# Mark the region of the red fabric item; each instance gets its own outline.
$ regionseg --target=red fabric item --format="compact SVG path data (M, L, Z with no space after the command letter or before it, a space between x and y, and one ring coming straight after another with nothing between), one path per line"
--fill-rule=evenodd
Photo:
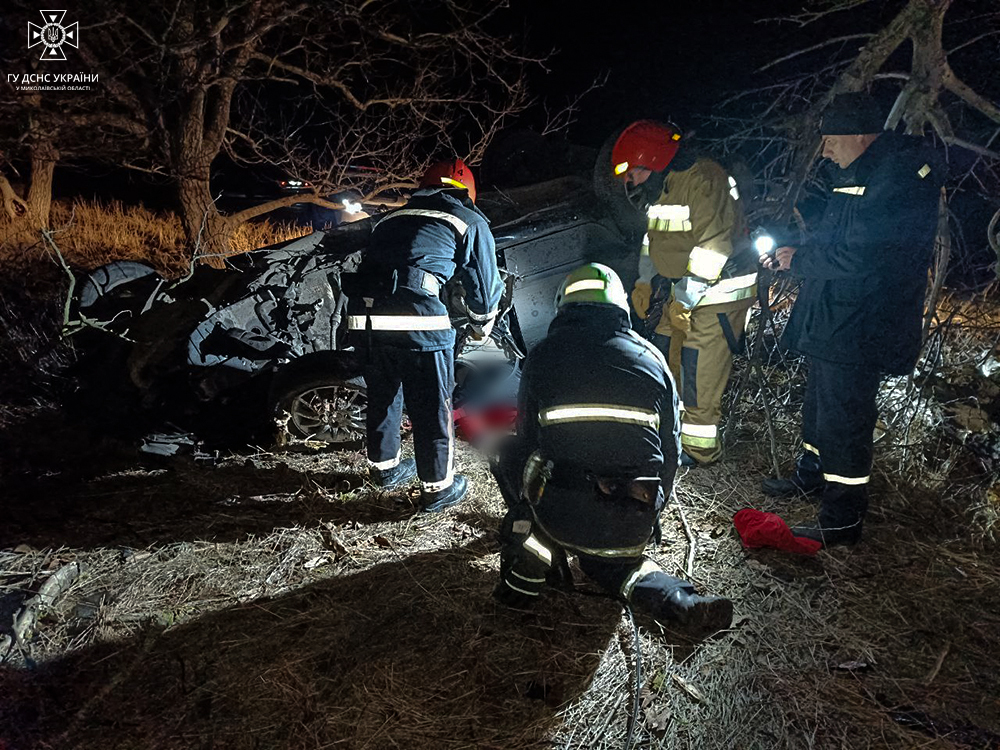
M745 548L772 548L810 556L815 555L823 545L818 541L793 535L787 523L777 514L746 508L737 512L732 520Z
M509 431L513 429L517 418L517 411L516 407L500 406L494 406L475 411L467 411L461 408L454 410L453 415L457 435L460 439L473 443L485 433L501 431Z

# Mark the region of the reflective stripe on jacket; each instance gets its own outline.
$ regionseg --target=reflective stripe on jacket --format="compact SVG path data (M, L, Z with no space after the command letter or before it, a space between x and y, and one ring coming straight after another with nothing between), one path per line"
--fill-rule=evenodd
M450 323L449 312L440 297L441 288L455 275L461 281L470 318L479 324L495 318L503 288L498 271L494 239L485 217L468 198L465 191L435 188L416 191L405 207L389 213L377 223L357 273L360 278L385 282L390 291L377 297L369 297L370 308L363 297L348 300L348 327L357 331L365 330L370 316L373 343L421 351L433 351L454 347L455 335ZM360 336L355 340L360 347L366 345L366 337Z
M647 211L648 220L642 255L649 254L648 262L640 256L640 279L649 263L660 276L670 279L689 279L676 287L677 299L687 307L726 303L754 297L756 293L756 266L746 231L742 205L735 179L713 160L699 157L689 169L667 172L661 197Z

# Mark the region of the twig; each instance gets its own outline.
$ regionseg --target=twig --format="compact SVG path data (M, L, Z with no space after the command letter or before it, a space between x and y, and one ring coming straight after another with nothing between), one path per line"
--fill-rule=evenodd
M674 494L674 501L687 538L689 543L685 569L686 576L690 579L693 575L694 562L696 554L696 539L689 525L682 505L676 492Z
M930 685L940 671L947 656L950 651L951 643L949 640L945 645L941 652L937 658L934 666L924 681L924 685Z

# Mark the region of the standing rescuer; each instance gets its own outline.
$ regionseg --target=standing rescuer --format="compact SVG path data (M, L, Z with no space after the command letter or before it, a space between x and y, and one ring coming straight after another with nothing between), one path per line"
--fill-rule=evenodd
M914 368L921 346L921 321L929 266L932 259L940 186L944 176L934 152L919 139L882 131L885 118L874 101L863 92L837 95L822 118L823 155L840 166L826 210L809 243L800 247L778 247L774 258L760 261L774 270L788 271L804 280L784 335L784 344L810 358L802 422L802 451L790 480L765 479L763 491L772 496L819 493L822 497L817 521L793 529L793 534L814 539L828 545L857 543L869 502L867 490L872 463L873 433L877 417L876 396L882 374L905 375Z
M672 488L679 453L676 391L661 352L630 329L627 295L616 273L603 265L589 264L570 273L556 296L557 314L546 336L528 355L520 384L517 435L505 443L491 466L509 510L502 524L501 580L494 595L511 606L530 606L539 596L547 583L567 583L566 553L576 554L583 571L609 593L630 602L638 613L650 616L671 629L698 638L730 626L733 604L724 598L698 596L691 584L668 575L642 554L648 543L659 535L659 515Z
M383 487L400 486L419 476L421 483L421 507L428 511L438 511L462 501L467 491L466 477L453 474L454 429L451 400L454 387L455 330L440 295L443 285L457 274L463 286L473 339L482 340L490 334L503 288L498 271L494 239L485 216L475 207L476 189L472 173L461 159L453 159L431 165L405 207L387 214L373 229L370 243L352 283L344 283L349 299L349 329L354 331L358 347L367 353L365 376L367 391L367 448L373 483ZM413 430L415 459L400 460L400 428L404 396Z
M744 224L743 209L736 181L720 164L697 153L672 127L650 121L639 121L625 128L611 150L614 175L623 180L632 200L647 212L647 232L640 252L639 275L632 293L633 308L664 355L680 388L682 463L688 465L712 463L721 455L719 428L722 396L731 372L733 353L739 349L749 307L753 304L756 292L756 262Z

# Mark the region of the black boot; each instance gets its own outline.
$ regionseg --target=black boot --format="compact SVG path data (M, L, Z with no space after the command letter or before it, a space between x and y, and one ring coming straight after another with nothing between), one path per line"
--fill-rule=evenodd
M410 458L402 460L396 467L388 469L378 469L373 466L370 470L370 477L372 482L377 486L386 489L407 484L415 478L417 473L415 459Z
M438 512L457 504L465 498L468 490L467 478L462 475L455 475L452 485L438 492L421 491L421 509L426 512Z
M721 630L729 628L732 622L733 606L731 601L723 597L698 595L691 584L660 572L656 572L644 577L634 588L631 595L631 601L637 611L649 615L666 629L693 641L700 641Z
M773 497L793 497L803 495L813 495L822 492L826 486L819 457L814 453L804 450L796 462L796 467L792 476L787 479L768 478L762 481L762 490L764 494Z
M786 479L768 478L763 480L761 487L764 494L773 497L793 497L801 495L815 495L821 493L825 487L825 482L821 480L815 483L804 483L797 473Z
M818 521L812 523L791 527L792 535L800 537L805 537L820 542L826 547L842 545L855 545L861 540L863 523L859 520L852 524L837 526L827 526Z
M840 545L853 545L860 541L862 534L863 521L866 515L868 506L867 485L849 485L837 482L830 482L823 493L818 519L814 522L792 527L793 536L801 536L821 542L826 547Z

